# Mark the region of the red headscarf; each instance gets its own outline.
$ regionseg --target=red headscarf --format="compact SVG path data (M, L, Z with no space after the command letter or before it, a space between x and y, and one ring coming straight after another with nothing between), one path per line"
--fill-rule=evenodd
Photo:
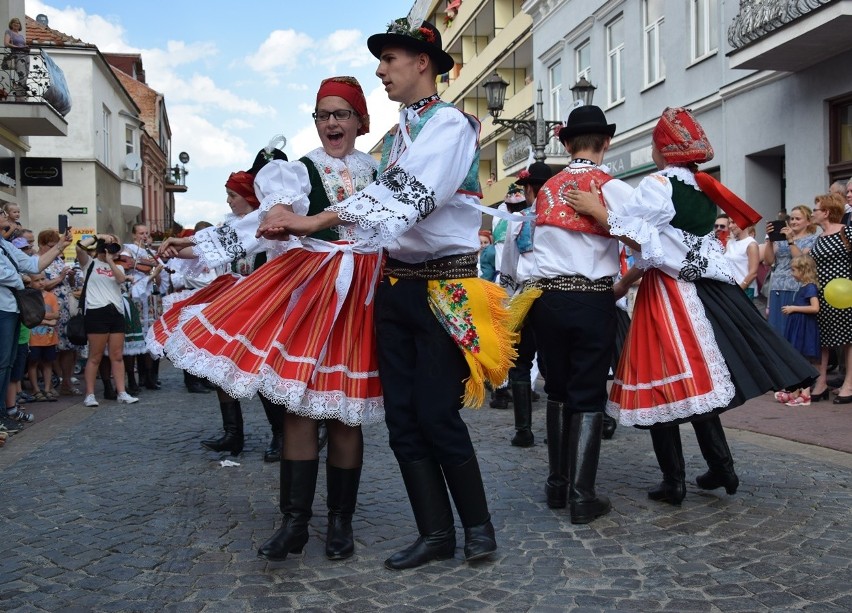
M690 110L682 107L673 108L668 107L664 111L653 132L653 143L668 164L684 166L710 161L714 155L713 149L703 129ZM695 179L700 189L742 228L755 225L762 217L746 203L713 177L703 172L695 172Z
M243 171L231 173L225 185L226 188L230 189L244 198L249 205L256 209L261 205L255 194L254 189L254 175Z
M369 118L365 96L358 81L354 77L344 76L334 77L323 80L318 91L316 100L317 104L323 98L329 96L337 96L342 98L348 102L359 116L362 124L356 134L359 136L369 132Z

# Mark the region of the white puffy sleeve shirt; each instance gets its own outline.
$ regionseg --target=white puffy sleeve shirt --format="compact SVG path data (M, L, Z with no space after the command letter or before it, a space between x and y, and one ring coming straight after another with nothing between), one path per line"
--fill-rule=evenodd
M447 256L475 252L479 249L478 231L481 225L481 213L470 205L480 203L476 195L457 193L473 163L477 149L478 132L465 115L456 109L447 107L438 110L425 124L417 137L402 153L396 162L382 173L376 181L352 197L330 207L343 221L354 224L350 228L358 242L374 247L387 249L391 257L410 264ZM410 121L420 120L412 111L406 111ZM402 139L402 125L395 138Z

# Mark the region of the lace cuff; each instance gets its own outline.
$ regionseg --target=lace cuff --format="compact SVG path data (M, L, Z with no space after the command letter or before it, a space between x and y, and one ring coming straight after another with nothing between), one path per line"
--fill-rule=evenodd
M192 250L193 254L197 257L199 266L213 268L229 264L236 259L245 257L247 253L241 242L237 230L226 224L219 227L207 229L195 235L196 243Z
M615 236L628 238L640 246L642 252L636 254L637 266L643 269L655 268L661 266L665 260L665 255L659 233L656 228L643 220L632 217L622 216L610 211L608 215L608 223L610 227L610 233Z

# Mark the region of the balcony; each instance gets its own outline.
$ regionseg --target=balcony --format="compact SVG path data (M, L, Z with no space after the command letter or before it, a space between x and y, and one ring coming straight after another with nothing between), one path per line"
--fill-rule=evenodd
M18 136L66 136L68 124L64 117L71 110L71 99L63 72L47 54L38 49L14 52L6 49L0 51L0 124Z
M803 70L852 48L852 0L741 0L739 13L728 30L728 41L734 50L729 54L731 68L795 72Z

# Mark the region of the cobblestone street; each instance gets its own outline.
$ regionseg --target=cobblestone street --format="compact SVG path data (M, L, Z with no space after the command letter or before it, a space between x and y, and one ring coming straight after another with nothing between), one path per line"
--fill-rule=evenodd
M492 561L465 564L459 547L455 559L404 572L385 570L383 559L415 538L414 523L383 424L365 429L365 467L355 520L356 554L349 561L331 562L324 557L325 479L321 469L310 539L304 553L273 564L256 557L256 550L280 522L277 500L278 465L261 462L269 432L258 400L244 403L248 440L237 467L220 467L222 456L201 449L198 441L221 427L214 395L187 395L178 372L164 365L163 391L146 391L136 406L104 402L95 410L76 405L35 423L11 439L0 453L5 534L0 547L0 609L7 611L431 611L852 611L852 544L850 538L852 455L742 431L728 430L741 485L736 496L701 491L692 483L681 509L647 500L645 491L660 478L647 432L619 427L613 440L604 442L597 487L613 501L613 513L586 526L572 526L564 512L547 509L542 491L547 466L542 402L534 413L535 448L511 448L512 411L466 411L466 416L477 448L500 546ZM690 428L682 428L689 483L705 468Z

